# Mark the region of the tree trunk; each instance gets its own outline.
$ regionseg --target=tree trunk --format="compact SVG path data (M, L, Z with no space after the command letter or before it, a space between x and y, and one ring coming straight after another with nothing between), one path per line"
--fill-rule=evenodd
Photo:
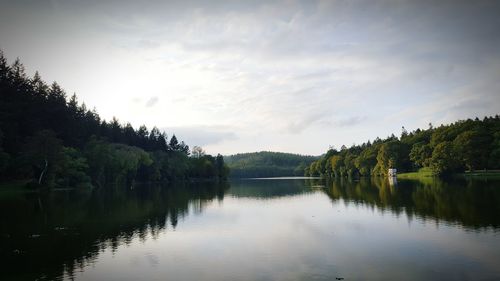
M45 158L45 166L42 171L39 177L38 184L41 184L42 180L44 175L47 170L48 166L48 162Z

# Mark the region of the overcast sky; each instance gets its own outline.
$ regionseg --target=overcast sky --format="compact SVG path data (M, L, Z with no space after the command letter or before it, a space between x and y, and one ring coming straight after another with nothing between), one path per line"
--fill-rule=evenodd
M130 121L136 127L142 124L162 128L170 135L174 133L189 144L202 146L210 153L230 153L266 150L320 155L331 145L339 147L400 133L402 125L411 130L471 117L500 114L500 1L258 1L21 1L0 1L0 46L10 63L19 56L31 76L37 69L46 82L56 81L71 95L74 91L90 108L95 107L101 116L108 120L115 116L122 122Z

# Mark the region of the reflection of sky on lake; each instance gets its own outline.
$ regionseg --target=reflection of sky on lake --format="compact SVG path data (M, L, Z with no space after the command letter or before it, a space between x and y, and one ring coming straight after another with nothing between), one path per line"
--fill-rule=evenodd
M415 280L464 279L499 278L500 247L498 234L488 228L475 232L450 224L416 218L410 219L405 214L395 215L389 211L384 211L361 204L356 205L342 200L332 201L319 190L312 193L306 193L266 200L228 196L222 201L213 201L206 204L201 213L193 214L196 208L191 205L189 214L180 219L176 228L169 227L158 235L155 240L148 236L145 240L135 237L128 246L121 244L113 254L109 248L100 254L94 263L86 266L83 273L75 273L76 280L98 280L105 276L109 280L291 280L331 280L337 277L344 277L348 280Z

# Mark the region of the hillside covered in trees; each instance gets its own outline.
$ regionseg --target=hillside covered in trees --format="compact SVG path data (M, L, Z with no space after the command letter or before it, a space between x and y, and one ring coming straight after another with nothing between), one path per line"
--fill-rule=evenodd
M241 178L262 177L298 176L303 176L305 168L320 157L308 156L288 153L261 151L263 152L244 153L227 156L224 156L224 159L231 171L231 177Z
M448 125L442 125L436 128L429 124L429 128L424 130L420 129L410 132L403 127L402 133L399 138L393 135L385 139L379 139L359 145L354 145L349 148L344 146L339 150L331 149L323 156L305 169L305 175L315 176L342 177L346 176L353 177L379 175L386 175L389 168L395 168L400 172L416 171L424 167L431 170L433 175L443 175L481 169L500 169L500 117L497 115L493 117L486 117L482 120L477 118L458 121Z
M26 76L24 67L18 59L10 66L0 51L0 181L23 179L32 179L32 184L61 187L88 186L92 184L98 186L117 183L130 183L134 181L171 181L192 178L211 178L222 179L227 176L228 170L221 155L214 157L200 152L191 157L188 145L177 139L174 134L169 140L166 134L155 127L150 130L144 125L135 130L130 123L123 125L115 118L109 121L102 120L95 110L89 110L84 103L79 103L75 94L68 98L64 90L55 82L48 86L37 73L32 77Z

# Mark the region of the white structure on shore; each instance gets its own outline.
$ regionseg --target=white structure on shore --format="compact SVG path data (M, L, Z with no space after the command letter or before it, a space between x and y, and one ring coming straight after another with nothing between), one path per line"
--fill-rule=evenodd
M397 169L390 168L392 169L388 169L388 177L396 177L397 175Z

